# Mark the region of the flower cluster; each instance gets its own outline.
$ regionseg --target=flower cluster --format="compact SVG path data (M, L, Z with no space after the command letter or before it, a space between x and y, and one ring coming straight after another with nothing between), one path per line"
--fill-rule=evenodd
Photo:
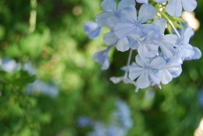
M194 29L190 27L186 28L179 33L173 23L168 16L172 16L174 17L181 16L182 12L182 6L187 11L192 11L196 8L197 4L196 0L171 0L167 2L169 0L157 0L153 1L143 0L122 0L118 4L113 0L103 0L101 5L103 10L106 10L96 16L96 22L91 22L91 24L87 22L84 25L85 30L89 37L96 37L100 31L101 27L106 26L111 30L103 36L103 41L110 47L105 50L98 52L93 56L94 60L102 64L102 70L108 69L109 65L110 65L108 55L109 50L116 46L117 50L123 52L130 50L129 58L126 66L120 68L125 71L125 75L122 77L113 77L109 79L115 83L122 81L136 85L136 91L147 87L151 85L157 85L161 88L161 84L168 84L172 79L177 77L181 74L183 61L187 60L198 59L201 57L201 51L196 47L189 44L190 39L194 34ZM175 33L165 34L165 31L167 23L171 25ZM136 50L137 54L134 62L130 64L132 52ZM136 2L143 3L138 11L135 6ZM162 16L161 18L156 15L158 11ZM159 10L160 5L163 6L163 10Z
M87 136L125 136L130 128L132 128L133 124L133 122L131 118L131 112L129 107L125 101L118 99L117 103L116 101L116 105L117 109L111 114L111 119L109 125L106 125L101 122L85 116L80 116L77 121L77 123L80 127L93 126L93 131L89 132L88 132Z

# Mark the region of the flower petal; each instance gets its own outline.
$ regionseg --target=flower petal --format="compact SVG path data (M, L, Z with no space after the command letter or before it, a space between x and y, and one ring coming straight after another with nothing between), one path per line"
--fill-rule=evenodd
M194 59L200 59L202 55L202 53L199 48L195 47L193 47L193 49L195 53L193 57L191 58Z
M202 54L200 50L196 47L193 47L193 50L191 50L190 55L189 57L185 58L185 60L199 59L201 58Z
M101 29L101 27L98 27L96 30L91 33L88 37L90 39L96 38L100 35Z
M111 77L110 80L115 84L116 84L122 81L123 79L123 77Z
M116 12L117 10L117 5L116 1L112 0L103 0L102 4L101 2L102 9L110 12Z
M142 28L140 28L142 31L143 35L148 35L146 34L150 31L153 31L153 35L152 38L154 39L158 39L156 38L160 37L160 30L159 26L158 26L154 24L141 24L140 27Z
M121 16L122 20L127 20L125 21L133 23L137 22L137 12L135 6L131 5L130 6L126 8L123 10L122 11L120 15Z
M110 45L117 44L115 43L119 40L114 33L115 32L108 32L110 33L105 33L103 37L103 40L106 45Z
M197 6L197 1L195 0L182 0L183 7L185 11L191 12L194 11L194 10Z
M143 68L146 66L146 62L142 59L141 59L140 55L136 55L136 63Z
M94 21L87 21L83 24L86 34L88 34L88 36L91 32L98 28L98 24Z
M105 26L106 26L106 22L107 18L112 16L114 15L110 12L103 12L101 13L96 15L96 21L98 25L102 27Z
M136 0L136 2L141 3L143 3L148 4L148 0Z
M143 68L139 67L131 67L129 70L129 77L131 80L135 80L136 78L142 74L143 70Z
M160 70L164 68L165 68L166 64L166 61L161 57L157 57L152 60L152 61L149 65L150 68L152 69L156 69Z
M119 39L116 46L117 48L117 50L124 52L128 50L129 50L129 42L127 38L126 37L122 39Z
M140 36L135 34L130 34L128 35L129 41L129 47L132 49L137 49L139 46L139 42L138 41L140 38Z
M176 52L174 48L169 44L165 42L160 42L160 45L159 43L162 53L168 58L170 58L174 56Z
M184 44L189 43L190 39L194 34L194 29L192 27L188 27L185 31L184 34L184 38L183 43L186 43Z
M175 78L179 76L180 76L180 75L182 72L182 66L179 71L175 72L172 72L171 74L173 78Z
M146 43L148 43L145 41L149 41L149 43L152 43L154 39L154 35L155 35L153 30L148 30L147 33L144 34L144 37L143 42Z
M166 9L167 13L172 16L177 17L181 16L182 12L182 7L181 0L169 0L171 1L167 4Z
M166 69L164 69L163 72L161 82L164 84L168 84L171 80L172 82L172 76L170 72Z
M154 75L153 71L149 70L149 74L151 81L157 84L159 84L161 80L162 74L162 73L163 72L159 71L155 74Z
M94 21L87 21L84 23L84 27L86 34L87 34L89 39L91 39L95 38L99 36L101 31L101 27L99 27L97 23Z
M134 24L130 23L117 23L119 24L115 25L114 31L116 36L120 39L124 38L125 37L137 28L136 27Z
M125 8L130 6L131 5L135 6L136 5L135 0L121 0L118 5L118 12Z
M114 27L118 22L119 24L119 19L114 16L110 16L112 17L108 17L106 21L106 25L110 28L111 31L114 31Z
M150 85L151 81L149 80L149 76L147 72L143 72L139 77L136 82L137 83L137 87L142 89L148 87Z
M167 20L163 18L158 18L152 22L154 23L152 24L158 25L160 29L160 35L163 36L164 34L165 29L167 22Z
M93 59L97 62L101 63L102 64L102 68L100 69L104 70L108 69L110 64L109 61L108 53L109 51L110 46L109 48L105 49L107 50L101 51L98 52L93 55Z
M132 84L136 86L136 82L131 80L128 78L123 78L123 82L126 84Z
M192 51L193 53L193 47L189 44L182 44L184 45L180 45L178 48L179 51L181 55L181 58L184 60L189 57L190 57L191 53Z
M143 23L149 20L153 19L157 12L155 8L151 5L149 4L143 4L140 9L139 13L138 20L139 23Z
M140 57L145 58L150 58L151 54L149 54L147 47L146 48L145 44L143 44L139 46L138 49L138 55L139 53ZM150 55L150 56L149 57L149 55Z
M178 38L176 35L172 34L169 34L165 35L163 38L162 36L162 41L165 43L167 43L174 47L176 42Z
M181 65L176 63L176 64L171 65L167 66L167 70L171 72L171 73L179 71L181 69Z

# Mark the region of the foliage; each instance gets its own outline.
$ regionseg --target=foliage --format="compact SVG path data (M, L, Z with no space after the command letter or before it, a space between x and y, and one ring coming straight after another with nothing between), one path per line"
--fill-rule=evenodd
M125 100L131 110L131 116L134 125L128 132L128 136L155 136L159 135L166 136L178 136L182 135L187 136L193 135L202 117L203 107L198 101L198 96L202 87L203 75L203 66L202 59L183 63L183 73L167 85L162 85L162 90L154 86L155 96L152 100L146 94L149 88L141 90L137 93L134 92L134 86L121 83L115 85L108 79L114 75L123 75L124 73L118 68L126 64L128 53L110 51L110 61L114 60L109 70L103 71L100 70L100 65L94 62L92 58L93 54L106 46L103 42L102 37L89 41L83 29L83 23L87 20L93 20L97 13L102 11L100 6L101 0L37 0L37 6L30 5L30 1L24 0L12 1L0 0L0 56L2 59L6 57L13 59L18 63L22 65L29 61L31 62L33 67L36 67L36 74L31 74L22 67L11 72L7 72L1 68L0 75L0 89L1 93L0 102L0 134L3 136L54 136L58 135L69 136L82 136L94 129L91 127L79 127L76 120L81 116L87 116L100 121L108 125L112 112L116 108L115 103L118 98ZM32 93L28 93L28 83L32 83L35 79L39 79L47 83L56 85L60 91L57 96L51 97L42 93L36 93L33 89ZM203 50L202 42L203 26L199 29L191 40L191 44ZM202 15L203 9L203 2L199 0L195 13L201 24L203 23ZM35 30L32 32L30 20L31 16L36 19ZM37 11L37 16L31 15L31 11ZM105 28L102 31L103 34L109 30Z

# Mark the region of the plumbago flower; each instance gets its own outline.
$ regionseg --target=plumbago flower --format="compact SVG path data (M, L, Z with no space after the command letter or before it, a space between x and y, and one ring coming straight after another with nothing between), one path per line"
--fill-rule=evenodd
M104 0L101 5L104 10L106 10L106 12L101 13L96 16L96 21L98 25L102 27L107 25L110 29L110 32L105 34L103 40L104 38L104 42L108 45L112 45L109 48L103 51L98 52L93 55L94 60L102 64L102 68L100 69L104 70L108 69L109 65L110 65L108 55L109 50L116 44L118 45L116 46L119 51L126 51L129 49L128 45L129 45L127 37L119 38L114 34L114 26L122 19L120 15L121 11L125 8L131 5L134 5L135 7L135 1L133 0L121 0L118 5L118 9L117 6L116 1L112 0ZM86 32L87 34L87 29Z
M169 15L176 17L178 17L182 15L182 6L186 11L190 12L194 11L194 10L197 6L197 1L195 0L170 0L170 1L166 7L166 11L167 11ZM158 3L163 3L169 1L167 0L154 0Z
M109 50L115 46L113 45L111 46L105 50L101 51L98 52L93 55L94 60L97 62L101 63L102 65L101 69L104 70L108 69L110 64L108 54L109 51L111 51Z
M136 86L136 82L132 80L127 77L127 71L129 71L129 68L134 65L136 64L134 63L132 63L132 65L128 67L129 66L125 66L121 68L121 70L126 71L124 76L120 77L111 77L110 80L115 84L116 84L122 81L126 84L131 84L135 86Z
M165 59L166 63L165 67L160 72L162 76L161 78L161 82L164 84L168 84L171 80L172 82L172 78L176 78L177 77L181 74L182 70L181 63L182 65L182 61L179 55L180 54L177 54L175 55L169 59L166 57L162 57Z
M116 25L115 24L114 32L115 30L115 35L119 38L123 38L127 36L132 33L138 35L138 36L142 36L143 34L149 30L153 30L154 28L153 24L142 24L149 20L153 19L156 14L157 13L155 8L151 5L147 4L143 4L140 9L139 11L138 20L137 17L137 12L135 6L131 5L127 8L124 9L121 13L121 17L123 18L121 22Z
M89 39L92 39L98 37L100 35L101 27L99 26L98 25L95 21L86 21L84 24L84 29L86 33L87 34Z
M134 66L129 69L129 76L131 80L138 78L136 84L137 88L136 89L136 93L139 89L140 88L145 88L149 86L152 82L158 84L160 83L161 77L159 73L159 70L161 70L165 67L166 63L164 59L161 57L157 57L151 60L149 59L141 58L138 54L136 57L136 62Z
M148 4L148 0L136 0L136 2L141 3L143 3Z
M149 58L154 57L157 55L158 51L158 47L155 41L153 40L156 39L156 35L153 30L148 31L146 34L145 34L143 38L141 38L135 34L131 34L127 37L129 37L130 45L130 46L132 49L136 49L138 50L138 54L143 57L145 58Z
M112 0L104 0L101 5L103 10L107 10L106 11L101 13L96 16L96 20L99 26L104 27L102 26L106 26L106 21L108 17L116 17L116 18L118 21L122 19L121 17L121 13L123 9L131 5L135 6L135 0L121 0L118 5L118 9L117 6L117 5L116 1Z
M199 59L201 56L201 52L197 47L193 47L193 46L189 44L189 41L192 35L193 37L194 33L194 29L190 27L187 28L183 31L182 32L181 36L176 42L176 46L177 46L176 50L180 52L180 56L182 59L183 60Z
M116 103L117 110L116 108L116 110L112 112L111 116L110 123L107 125L97 120L92 119L94 118L84 116L80 116L77 121L78 126L81 127L93 127L93 130L87 133L87 136L126 136L127 133L130 128L132 128L133 124L133 122L131 118L131 111L129 107L125 101L118 99Z
M159 25L160 31L160 35L158 39L157 38L157 43L159 47L160 47L163 54L165 56L168 58L170 58L175 55L175 51L176 52L174 48L177 38L178 38L177 35L173 34L170 34L164 35L165 27L167 23L167 21L163 18L156 18L158 19L154 20L153 24L157 25L158 27Z
M123 52L129 50L129 44L128 39L129 38L125 37L121 39L118 38L114 33L114 27L118 22L119 24L119 22L116 17L110 17L112 18L108 18L107 21L107 25L110 29L111 32L104 34L103 39L104 42L108 45L114 45L116 44L117 51L118 50Z
M169 0L155 0L157 3L146 0L136 0L139 3L143 3L138 12L135 6L135 0L121 0L118 4L118 7L115 0L103 0L101 5L105 12L101 13L96 16L96 22L89 21L84 24L85 29L90 38L98 37L101 27L106 26L110 29L110 32L104 34L103 39L104 43L109 46L106 50L100 51L93 55L94 60L102 64L101 70L105 70L108 69L110 65L109 60L108 53L115 45L118 51L124 52L129 50L129 57L127 63L128 64L120 69L125 72L124 76L118 77L111 77L110 80L116 84L122 81L127 84L131 84L136 86L136 93L140 88L142 89L147 87L157 85L161 90L161 84L167 84L180 75L182 71L182 65L185 60L199 59L203 53L197 48L189 44L190 39L194 34L194 29L188 26L179 33L174 25L179 20L170 20L171 17L157 8L166 5L158 3L162 3ZM164 9L172 16L180 16L182 12L182 6L187 11L192 11L196 8L197 4L196 0L170 0ZM165 34L166 24L171 25L171 28L167 26L167 29L173 29L176 34ZM130 63L133 51L137 53L135 60L135 62ZM159 18L155 17L157 14L157 10L165 18ZM153 5L147 4L151 2ZM156 6L156 9L152 6Z

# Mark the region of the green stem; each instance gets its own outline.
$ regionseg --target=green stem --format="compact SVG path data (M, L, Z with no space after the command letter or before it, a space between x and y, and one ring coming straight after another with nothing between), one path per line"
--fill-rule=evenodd
M160 11L158 5L155 6L155 7L158 13L159 13L163 16L162 17L166 19L174 30L178 37L180 38L180 35L176 28L172 22L169 18L164 12Z
M4 83L8 83L3 79L0 75L0 81Z

